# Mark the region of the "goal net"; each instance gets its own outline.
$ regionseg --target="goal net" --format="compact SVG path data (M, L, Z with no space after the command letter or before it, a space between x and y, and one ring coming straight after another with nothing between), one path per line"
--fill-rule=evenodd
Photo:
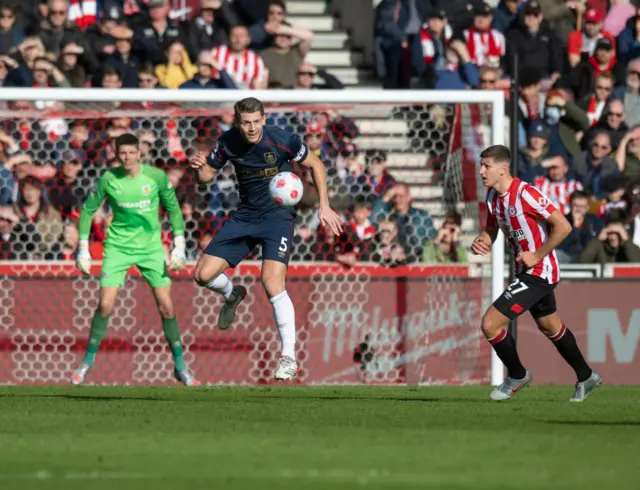
M279 354L279 340L270 307L260 284L260 249L255 249L243 264L228 273L235 283L247 286L250 296L240 305L234 326L224 333L215 329L222 299L191 282L194 261L239 203L234 168L224 167L211 185L198 185L188 167L189 156L196 150L210 151L217 139L233 122L232 102L253 95L266 103L267 122L299 134L326 165L332 207L345 217L345 232L335 240L323 231L317 219L318 200L307 171L295 167L305 182L305 195L299 206L287 285L296 309L299 384L453 384L490 382L492 356L478 329L482 311L497 289L491 266L465 253L481 222L483 193L476 178L478 154L485 145L502 143L503 99L499 92L394 92L340 91L289 92L90 90L1 90L0 129L1 168L0 225L0 383L45 384L65 383L85 349L92 316L98 304L100 261L111 215L107 204L94 217L91 239L94 268L92 277L82 278L72 263L78 240L76 223L82 203L102 172L117 165L113 141L124 131L139 135L144 162L164 169L175 188L185 220L189 267L174 276L173 295L188 362L204 384L270 384ZM97 384L171 384L172 364L151 293L136 270L130 270L89 380ZM165 215L161 214L167 250L173 237Z

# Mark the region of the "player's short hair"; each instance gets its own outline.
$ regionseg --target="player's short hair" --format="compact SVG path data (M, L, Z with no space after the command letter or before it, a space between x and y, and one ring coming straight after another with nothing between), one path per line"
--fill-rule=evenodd
M129 133L125 133L116 138L115 142L116 152L118 154L120 147L125 146L134 146L139 149L139 141L138 137L133 134Z
M234 116L237 122L241 120L241 114L260 112L261 116L265 114L264 106L262 102L256 98L252 97L248 97L241 100L235 103L234 108Z
M506 146L502 145L494 145L488 147L481 152L480 158L488 158L492 159L495 163L499 163L509 165L511 161L511 152Z

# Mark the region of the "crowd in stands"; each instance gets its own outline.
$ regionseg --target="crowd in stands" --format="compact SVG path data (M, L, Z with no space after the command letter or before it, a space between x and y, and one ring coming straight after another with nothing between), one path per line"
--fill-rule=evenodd
M501 0L497 7L460 0L382 0L375 11L375 68L386 89L505 89L512 76L514 54L519 56L519 80L517 104L520 111L519 139L511 145L519 150L518 176L540 187L566 214L575 229L560 250L561 262L640 262L640 10L624 1ZM50 0L46 3L0 0L0 83L7 87L80 87L219 90L276 88L302 90L344 88L338 79L305 60L315 33L290 25L285 0L200 0L198 10L182 21L166 0ZM78 242L76 222L81 204L103 170L117 165L112 141L127 130L140 136L144 162L165 168L177 192L186 222L189 257L195 260L238 202L235 174L225 167L212 186L197 186L186 162L193 150L209 151L221 133L232 125L233 114L225 108L169 118L143 117L145 110L165 107L149 103L108 105L131 113L117 117L65 115L72 105L42 101L0 103L14 114L31 114L0 119L0 259L71 259ZM338 238L324 232L317 219L318 198L308 174L297 168L307 186L299 208L294 260L332 260L349 267L362 260L391 266L413 263L465 263L468 255L461 243L462 216L451 211L437 228L428 212L413 206L410 185L396 181L387 167L387 154L380 150L362 151L353 144L359 133L354 121L332 112L270 112L268 122L296 131L327 165L332 206L345 215L345 232ZM110 218L107 206L94 217L93 254L99 260Z
M501 0L495 9L478 1L383 0L376 10L376 69L386 88L477 89L507 89L514 77L518 75L517 100L509 100L519 108L519 139L511 145L519 148L518 177L539 186L564 212L574 227L572 234L560 248L560 260L565 263L638 262L640 254L640 3L627 0ZM519 69L517 74L513 73L516 55Z

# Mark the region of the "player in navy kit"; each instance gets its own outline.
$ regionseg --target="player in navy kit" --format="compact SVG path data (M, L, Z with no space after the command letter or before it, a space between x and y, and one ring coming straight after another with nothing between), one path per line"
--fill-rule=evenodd
M324 165L317 157L309 152L300 137L273 126L266 126L264 106L257 98L245 98L234 105L235 126L220 137L214 149L209 156L199 152L192 160L191 165L196 171L200 183L210 182L228 161L234 165L239 184L240 205L210 243L196 265L194 279L200 285L223 295L225 300L217 325L224 331L233 321L237 307L247 294L243 286L234 286L224 272L228 267L234 267L246 257L257 244L261 244L263 253L262 283L273 307L275 320L282 344L282 354L275 373L275 380L289 380L296 376L297 370L295 355L295 314L293 304L285 289L286 272L293 238L295 210L278 206L269 196L269 182L278 172L291 170L291 162L296 162L311 169L320 200L319 218L324 228L338 235L342 232L342 221L329 205Z

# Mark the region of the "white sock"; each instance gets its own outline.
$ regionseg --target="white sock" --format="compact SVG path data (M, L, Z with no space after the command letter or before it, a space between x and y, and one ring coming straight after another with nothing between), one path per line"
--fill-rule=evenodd
M295 315L294 306L286 290L269 300L273 308L276 325L281 339L282 349L282 357L286 356L296 360L295 351L296 334L295 323Z
M234 289L232 282L223 272L216 277L209 283L204 286L211 290L219 293L223 295L227 301L233 295Z

